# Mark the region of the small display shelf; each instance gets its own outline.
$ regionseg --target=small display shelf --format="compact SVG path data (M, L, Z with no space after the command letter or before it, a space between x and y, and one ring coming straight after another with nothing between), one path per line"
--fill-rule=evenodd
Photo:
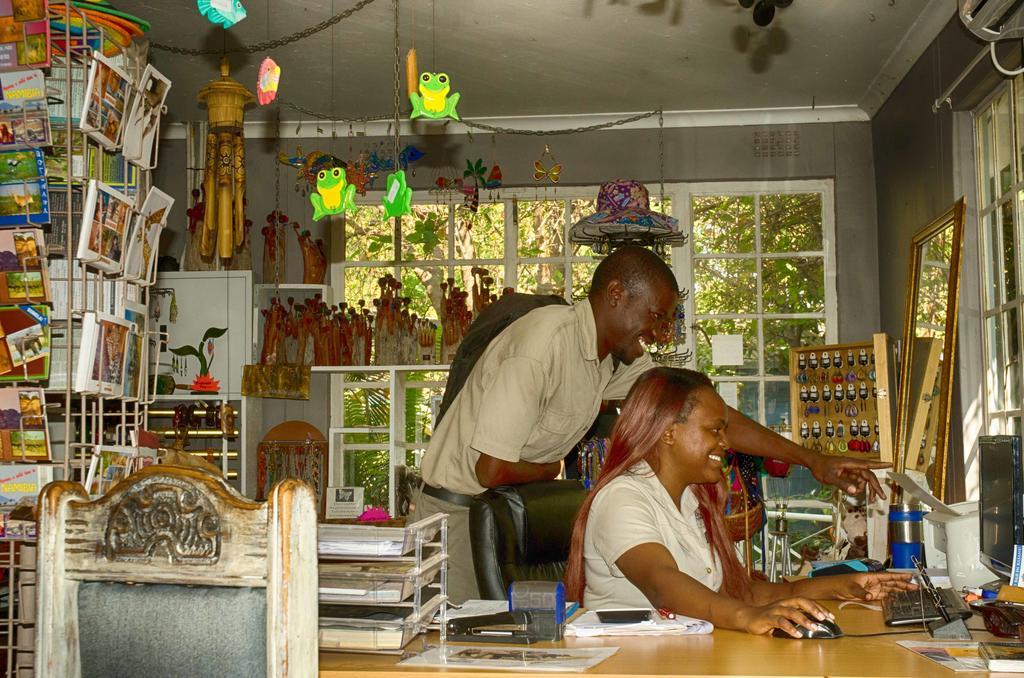
M872 342L839 344L793 348L790 353L790 397L793 416L792 438L796 443L819 453L891 461L893 410L896 395L889 385L893 382L890 340L883 334L875 334Z

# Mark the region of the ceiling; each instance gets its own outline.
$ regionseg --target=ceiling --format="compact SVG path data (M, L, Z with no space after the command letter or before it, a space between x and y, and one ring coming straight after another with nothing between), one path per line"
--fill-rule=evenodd
M401 55L415 43L421 70L445 70L462 96L458 112L471 118L633 112L663 107L667 111L706 111L847 106L867 117L873 114L956 10L956 0L798 0L778 12L769 28L759 28L735 0L400 0ZM282 66L280 97L306 108L340 117L379 114L393 110L394 48L392 0L377 0L349 18L300 42L262 52L231 54L232 75L253 90L260 61L269 54ZM249 16L226 32L208 22L197 12L195 0L115 0L115 6L151 21L150 41L187 48L226 49L282 37L313 26L354 5L356 0L242 0ZM154 49L151 61L174 81L168 104L172 120L205 119L205 111L195 104L195 93L216 74L217 56L178 56ZM274 117L275 105L246 113L249 120ZM281 111L283 121L308 117L290 110Z

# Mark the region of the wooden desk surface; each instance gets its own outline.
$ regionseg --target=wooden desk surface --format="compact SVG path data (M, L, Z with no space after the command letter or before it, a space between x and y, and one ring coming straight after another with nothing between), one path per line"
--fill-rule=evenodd
M896 644L897 640L928 640L927 632L863 638L848 637L832 640L788 640L717 629L713 634L698 636L567 639L561 643L534 644L528 647L588 647L619 646L619 651L589 672L606 677L637 678L669 676L822 677L847 678L873 676L889 678L921 678L927 676L946 676L960 678L1021 674L955 673ZM459 670L396 666L398 658L394 656L320 652L320 678L364 678L375 673L414 678L427 678L441 674L454 677L478 678L489 673L481 670ZM839 611L836 603L825 603L836 613L836 620L845 633L871 633L892 630L884 626L880 612L851 605ZM994 638L985 631L973 631L984 626L980 617L976 616L968 622L975 640L988 640ZM559 675L533 672L495 671L492 675L505 677ZM416 651L423 646L421 638L413 641L408 649ZM428 642L436 642L436 633L425 637Z

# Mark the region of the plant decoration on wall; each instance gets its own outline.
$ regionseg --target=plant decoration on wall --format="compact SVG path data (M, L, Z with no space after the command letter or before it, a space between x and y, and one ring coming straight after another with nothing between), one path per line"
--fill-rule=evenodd
M214 355L214 340L224 335L228 328L218 328L212 327L207 329L197 346L186 345L170 349L171 353L180 356L193 356L199 360L199 372L190 387L191 391L197 393L215 393L219 392L220 385L219 381L212 378L210 371Z
M411 214L411 207L412 189L406 185L405 171L399 170L388 175L386 192L382 199L382 203L387 217L398 217Z
M257 97L259 105L265 105L274 101L276 97L281 73L281 69L277 63L270 57L266 57L261 64L258 75L257 86Z
M197 5L200 13L213 23L227 29L246 18L247 12L239 0L197 0Z
M310 193L309 199L314 209L313 220L317 222L326 216L355 211L354 197L356 186L347 182L345 168L341 167L323 168L317 173L316 184L316 191Z

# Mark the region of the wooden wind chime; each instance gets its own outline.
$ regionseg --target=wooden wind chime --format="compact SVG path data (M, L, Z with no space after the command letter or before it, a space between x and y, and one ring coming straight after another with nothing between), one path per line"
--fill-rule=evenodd
M200 254L207 259L215 254L222 260L229 260L244 247L246 238L245 211L245 160L243 126L244 108L255 103L255 96L241 84L230 77L228 60L225 55L220 62L221 79L210 82L198 93L197 100L207 106L209 126L206 142L206 162L203 183L205 204L200 241Z

